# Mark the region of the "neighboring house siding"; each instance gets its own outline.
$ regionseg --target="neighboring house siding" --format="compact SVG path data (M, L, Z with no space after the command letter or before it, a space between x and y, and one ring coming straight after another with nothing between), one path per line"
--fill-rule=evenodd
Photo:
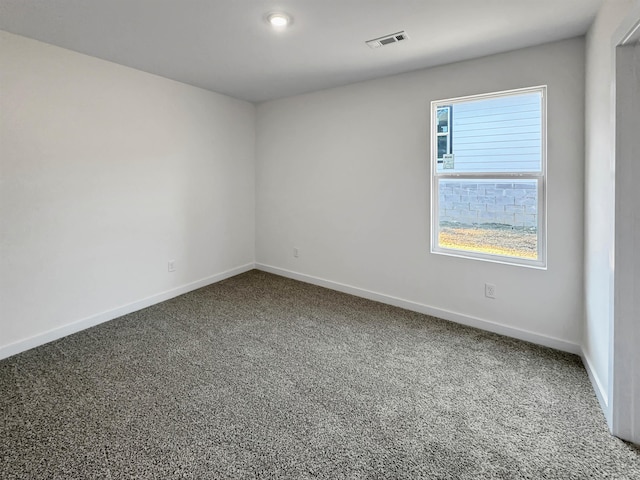
M455 157L454 172L529 171L539 170L541 158L541 114L539 93L529 94L454 104L452 116L452 144Z

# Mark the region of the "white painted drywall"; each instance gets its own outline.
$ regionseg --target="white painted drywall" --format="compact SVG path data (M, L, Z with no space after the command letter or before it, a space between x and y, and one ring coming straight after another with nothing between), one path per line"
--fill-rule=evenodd
M614 99L613 94L614 64L612 38L615 31L630 10L634 2L625 0L614 0L605 2L586 38L585 172L585 250L584 267L585 313L583 342L583 350L606 414L609 419L608 399L610 372L610 356L611 326L613 321L614 255L614 201L615 191L614 136Z
M120 307L169 291L181 291L194 282L203 282L254 261L254 172L255 108L252 104L0 31L0 246L0 350L52 331L68 332L67 325L106 312L121 312ZM168 274L167 261L176 261L177 272Z
M584 63L584 38L578 38L450 65L399 75L260 104L257 109L256 224L258 266L266 266L432 307L437 311L458 313L574 345L580 343L583 302ZM548 271L431 254L429 250L430 227L429 222L429 112L431 100L539 85L548 84ZM496 300L484 297L484 282L496 284ZM293 247L299 248L299 257L293 256Z

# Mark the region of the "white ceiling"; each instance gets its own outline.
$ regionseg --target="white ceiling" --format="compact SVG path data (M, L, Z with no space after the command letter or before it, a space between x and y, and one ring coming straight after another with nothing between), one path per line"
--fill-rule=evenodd
M0 0L0 29L32 38L245 100L258 102L491 54L581 35L586 32L603 0L205 0ZM284 11L293 16L294 22L286 31L276 32L264 21L264 15L272 11ZM364 41L406 29L410 40L371 50Z

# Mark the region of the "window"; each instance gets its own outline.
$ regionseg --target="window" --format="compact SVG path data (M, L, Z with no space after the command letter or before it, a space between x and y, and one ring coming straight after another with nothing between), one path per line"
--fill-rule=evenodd
M431 134L432 208L432 252L536 267L546 267L545 201L546 165L546 86L515 90L431 102L432 130Z
M442 163L444 154L451 154L451 132L449 127L451 115L451 106L443 106L437 108L436 115L437 122L436 126L437 146L437 155L438 163Z

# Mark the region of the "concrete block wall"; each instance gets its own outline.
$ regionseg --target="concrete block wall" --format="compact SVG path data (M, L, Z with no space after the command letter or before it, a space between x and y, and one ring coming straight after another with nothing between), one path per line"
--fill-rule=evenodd
M439 216L441 222L471 226L480 226L490 224L533 229L537 227L537 211L538 203L536 181L492 182L461 180L441 180L439 188Z

